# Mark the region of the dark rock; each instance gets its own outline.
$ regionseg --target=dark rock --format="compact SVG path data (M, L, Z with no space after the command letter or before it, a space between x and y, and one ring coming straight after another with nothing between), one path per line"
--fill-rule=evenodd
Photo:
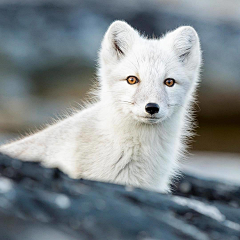
M186 197L194 197L203 198L207 200L215 203L220 202L225 204L229 204L233 206L239 207L240 205L240 190L239 186L231 184L206 179L198 177L198 178L189 175L185 175L176 185L176 188L173 193L177 195L183 196Z
M174 195L168 195L107 183L84 180L75 180L71 179L57 169L48 169L41 167L39 163L23 162L0 154L0 218L1 222L0 229L0 239L122 239L162 239L166 240L183 239L240 239L240 211L239 207L240 197L238 188L227 184L196 178L192 176L185 176L178 184L178 188L174 190Z

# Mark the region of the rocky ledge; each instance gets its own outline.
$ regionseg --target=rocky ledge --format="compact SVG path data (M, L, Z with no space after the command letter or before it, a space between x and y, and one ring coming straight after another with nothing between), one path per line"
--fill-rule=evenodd
M105 239L161 239L165 240L186 239L196 239L200 240L209 239L222 239L235 240L240 239L240 192L239 187L232 185L215 181L210 181L192 176L185 175L174 187L173 195L167 195L113 184L82 180L75 180L71 179L57 169L45 169L37 163L20 161L0 154L0 239L13 240L23 239L27 240L58 239L62 240L81 239Z

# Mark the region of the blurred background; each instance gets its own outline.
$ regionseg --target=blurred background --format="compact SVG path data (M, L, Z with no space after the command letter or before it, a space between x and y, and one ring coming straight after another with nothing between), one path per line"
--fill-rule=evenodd
M1 0L0 5L0 144L27 131L35 129L47 122L53 117L58 116L85 98L95 76L98 50L103 36L110 23L117 19L124 20L145 34L159 36L181 25L192 25L199 34L202 46L204 62L202 73L202 82L199 92L199 104L196 108L199 125L190 152L193 153L184 165L185 171L192 171L212 177L220 177L240 183L240 0L206 0L198 1L184 0L180 1L176 0L100 0Z

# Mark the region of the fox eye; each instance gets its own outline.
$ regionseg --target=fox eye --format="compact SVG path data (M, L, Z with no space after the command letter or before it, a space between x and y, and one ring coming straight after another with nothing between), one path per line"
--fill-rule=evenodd
M166 80L165 78L164 84L169 87L171 87L175 84L175 80L171 78L167 78Z
M128 83L128 84L132 85L138 83L139 81L139 79L137 77L133 76L128 76L130 77L126 77L128 78L126 79Z

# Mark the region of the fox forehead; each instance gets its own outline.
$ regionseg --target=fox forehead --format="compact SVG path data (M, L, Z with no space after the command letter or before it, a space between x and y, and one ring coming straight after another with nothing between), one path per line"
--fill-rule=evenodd
M112 86L118 81L115 80L126 80L127 77L132 75L137 77L142 81L146 82L158 80L164 81L167 78L173 78L178 80L179 86L191 83L197 84L201 62L201 56L200 45L197 33L193 28L188 26L180 27L173 31L167 33L166 35L159 39L148 39L140 34L126 23L120 21L116 21L111 25L106 33L102 42L102 47L100 52L99 65L100 66L99 75L103 79L101 83L103 87L107 83Z
M132 51L131 51L123 58L121 63L119 63L119 68L121 68L122 73L126 76L133 75L143 80L149 81L151 79L163 79L169 77L173 77L180 74L182 68L175 56L171 51L164 47L160 40L146 40L140 43L133 47Z

